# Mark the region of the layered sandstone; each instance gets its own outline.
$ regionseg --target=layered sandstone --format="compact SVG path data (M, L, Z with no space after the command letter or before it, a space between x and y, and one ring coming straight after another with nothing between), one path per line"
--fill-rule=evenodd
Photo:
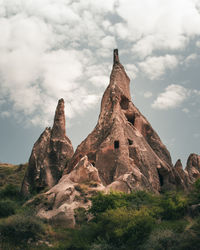
M110 83L103 96L101 104L101 110L97 124L94 130L88 136L78 147L67 168L64 173L70 173L83 156L87 155L90 163L98 169L100 178L103 184L111 188L128 192L132 190L143 189L159 192L162 188L167 189L176 188L177 180L181 183L180 177L172 165L170 154L165 146L157 134L153 129L147 120L134 105L131 100L130 90L129 88L130 80L119 60L118 54L118 50L114 50L114 58L113 67L110 78Z
M65 121L64 104L64 100L60 99L57 106L54 119L54 123L52 128L46 128L34 145L29 161L28 167L23 181L21 191L26 196L33 192L33 193L38 192L46 188L50 188L54 186L58 181L61 177L64 169L67 163L74 153L72 145L70 139L66 136Z

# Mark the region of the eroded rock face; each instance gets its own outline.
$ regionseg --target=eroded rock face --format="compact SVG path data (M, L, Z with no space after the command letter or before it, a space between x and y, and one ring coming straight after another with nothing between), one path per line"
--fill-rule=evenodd
M23 181L21 190L23 195L27 196L30 192L37 192L47 187L50 188L56 184L61 177L64 169L67 163L74 153L72 143L66 135L65 128L64 99L60 99L57 106L54 119L54 123L52 128L46 128L34 145L29 161L28 167Z
M172 165L171 158L169 152L147 120L134 105L131 100L129 85L130 81L123 67L119 62L118 51L114 49L114 60L113 67L110 78L110 83L103 96L101 104L101 110L97 124L94 130L88 136L78 147L67 168L65 174L72 171L83 156L87 155L90 163L98 169L99 175L102 182L105 186L109 185L117 187L117 190L121 189L129 191L137 189L143 189L158 192L163 188L171 189L176 187L176 182L180 177Z
M200 155L194 154L190 154L189 159L188 157L187 164L185 170L186 170L189 176L189 178L192 184L193 183L199 178L200 178Z
M183 169L183 167L180 159L178 159L174 167L176 171L177 175L179 175L180 178L179 178L177 182L177 186L184 187L185 190L189 189L191 184L192 183L190 179L187 171ZM180 180L180 184L179 182Z
M98 175L98 171L88 160L87 155L80 160L71 173L63 176L60 180L58 184L53 187L46 193L42 194L45 205L41 201L37 215L48 220L55 223L60 223L64 224L69 227L74 227L77 222L76 219L76 210L81 208L87 210L91 204L91 202L88 198L98 191L102 191L106 189L101 183Z

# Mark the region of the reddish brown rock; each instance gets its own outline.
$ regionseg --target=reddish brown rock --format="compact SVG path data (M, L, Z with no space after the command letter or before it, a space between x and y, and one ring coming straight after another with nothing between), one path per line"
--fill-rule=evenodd
M97 124L94 130L88 136L78 147L67 168L65 174L71 171L85 154L91 163L98 169L101 180L104 185L108 185L117 186L118 191L120 188L120 182L123 190L147 189L158 193L162 188L176 188L176 179L181 179L172 165L170 154L160 139L147 120L134 105L131 101L131 97L129 87L130 80L125 71L123 66L119 63L118 50L114 50L114 60L113 67L110 78L110 83L103 96L101 104L101 110Z
M64 169L67 163L74 153L72 143L66 135L65 128L64 99L60 99L58 103L57 108L55 114L54 123L52 128L46 128L34 145L29 161L29 164L23 181L21 190L23 195L27 195L32 192L37 192L47 187L49 188L55 185L61 177Z
M191 185L191 181L190 179L187 171L183 169L183 167L180 159L178 159L174 167L176 171L176 172L179 177L176 181L176 185L182 187L184 187L185 190L189 189L190 185Z
M192 184L193 183L199 178L200 178L200 155L194 154L190 154L189 159L188 157L187 164L185 170L186 170L189 176L189 178Z

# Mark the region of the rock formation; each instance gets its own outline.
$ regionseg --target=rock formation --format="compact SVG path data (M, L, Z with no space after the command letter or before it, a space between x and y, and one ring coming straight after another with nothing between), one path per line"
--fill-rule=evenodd
M185 190L189 189L189 188L191 184L192 183L190 179L187 171L183 169L183 167L180 159L178 159L174 167L176 171L180 178L177 180L181 183L178 183L177 184L178 187L178 184L180 184L179 186L182 188L183 186Z
M77 223L76 214L76 210L79 209L87 210L91 204L91 202L88 198L98 191L101 191L105 189L100 180L97 169L89 162L87 156L84 156L80 161L70 173L71 174L64 175L60 180L58 184L53 187L48 191L44 194L42 194L36 199L41 199L38 209L37 215L42 218L49 220L54 223L57 223L66 225L69 227L73 227ZM28 202L30 203L34 203L34 199Z
M128 192L132 190L141 189L147 189L158 193L162 188L167 189L176 188L177 179L181 186L180 176L172 166L171 158L169 152L147 120L134 105L131 101L131 97L129 87L130 80L119 60L117 48L114 52L114 58L113 67L110 78L110 83L105 92L101 104L101 110L97 124L94 130L88 136L78 147L69 164L64 173L70 173L83 156L87 155L90 163L98 169L100 178L103 184L111 188Z
M186 170L189 176L190 182L193 183L199 178L200 178L200 155L194 154L190 154L189 159L188 157L187 164L185 170L185 172Z
M32 192L38 192L46 187L50 188L54 186L58 181L61 177L64 169L67 163L74 153L72 143L66 135L65 126L64 100L60 99L57 106L54 119L54 123L52 128L46 128L34 145L29 161L28 167L23 181L21 190L22 194L26 196Z
M57 223L61 223L73 227L77 222L76 213L77 209L88 209L91 203L89 198L98 191L109 192L112 190L122 191L128 193L134 190L149 190L157 193L164 189L172 189L179 188L187 190L190 184L199 176L200 168L200 156L192 154L189 158L186 170L184 170L179 159L173 168L170 155L168 151L145 117L138 110L131 101L131 97L129 89L129 79L123 67L119 62L118 51L114 49L114 63L110 78L110 83L103 96L101 104L101 110L97 124L93 131L88 136L78 147L75 153L66 167L62 177L59 182L44 194L39 194L40 203L37 207L37 214L41 217ZM48 174L47 170L52 166L57 166L54 170L58 171L59 177L66 163L66 161L61 164L66 152L71 152L70 157L74 151L65 150L58 154L60 147L58 142L50 143L54 139L60 140L65 136L64 121L59 115L59 107L54 124L53 129L46 129L35 145L30 160L30 166L29 171L25 178L26 181L28 175L30 179L33 172L34 178L28 181L30 187L35 183L35 187L40 188L40 172L44 171L42 181L49 186L46 182ZM55 157L58 164L50 164L52 155L49 153L53 150L51 145L56 145L56 151L55 155L61 155ZM53 178L56 183L59 178ZM33 198L29 203L35 203ZM40 165L40 169L35 167ZM60 172L59 165L62 169Z

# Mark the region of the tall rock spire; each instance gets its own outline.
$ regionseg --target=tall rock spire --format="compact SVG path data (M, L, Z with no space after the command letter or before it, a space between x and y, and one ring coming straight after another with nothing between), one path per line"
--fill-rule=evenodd
M113 56L113 65L117 64L115 63L119 63L118 49L114 49Z
M171 158L169 152L147 120L132 103L129 86L130 80L119 60L118 51L119 50L115 49L113 58L113 67L110 78L110 82L104 93L101 104L101 110L97 124L94 130L88 136L78 147L67 168L64 173L70 172L85 154L91 163L98 169L100 177L104 185L109 185L112 189L116 189L127 192L136 189L148 189L152 191L158 192L163 188L175 188L176 184L175 179L179 177L172 165Z
M66 135L65 128L64 100L60 99L57 106L54 119L54 123L52 128L46 128L34 145L32 151L29 161L28 168L25 175L22 185L21 192L26 196L33 192L38 192L43 189L47 187L49 188L55 185L61 177L64 169L68 161L72 156L74 152L73 147L70 140Z
M65 121L64 103L64 99L60 99L57 106L54 118L54 121L52 129L52 138L62 138L66 136Z

